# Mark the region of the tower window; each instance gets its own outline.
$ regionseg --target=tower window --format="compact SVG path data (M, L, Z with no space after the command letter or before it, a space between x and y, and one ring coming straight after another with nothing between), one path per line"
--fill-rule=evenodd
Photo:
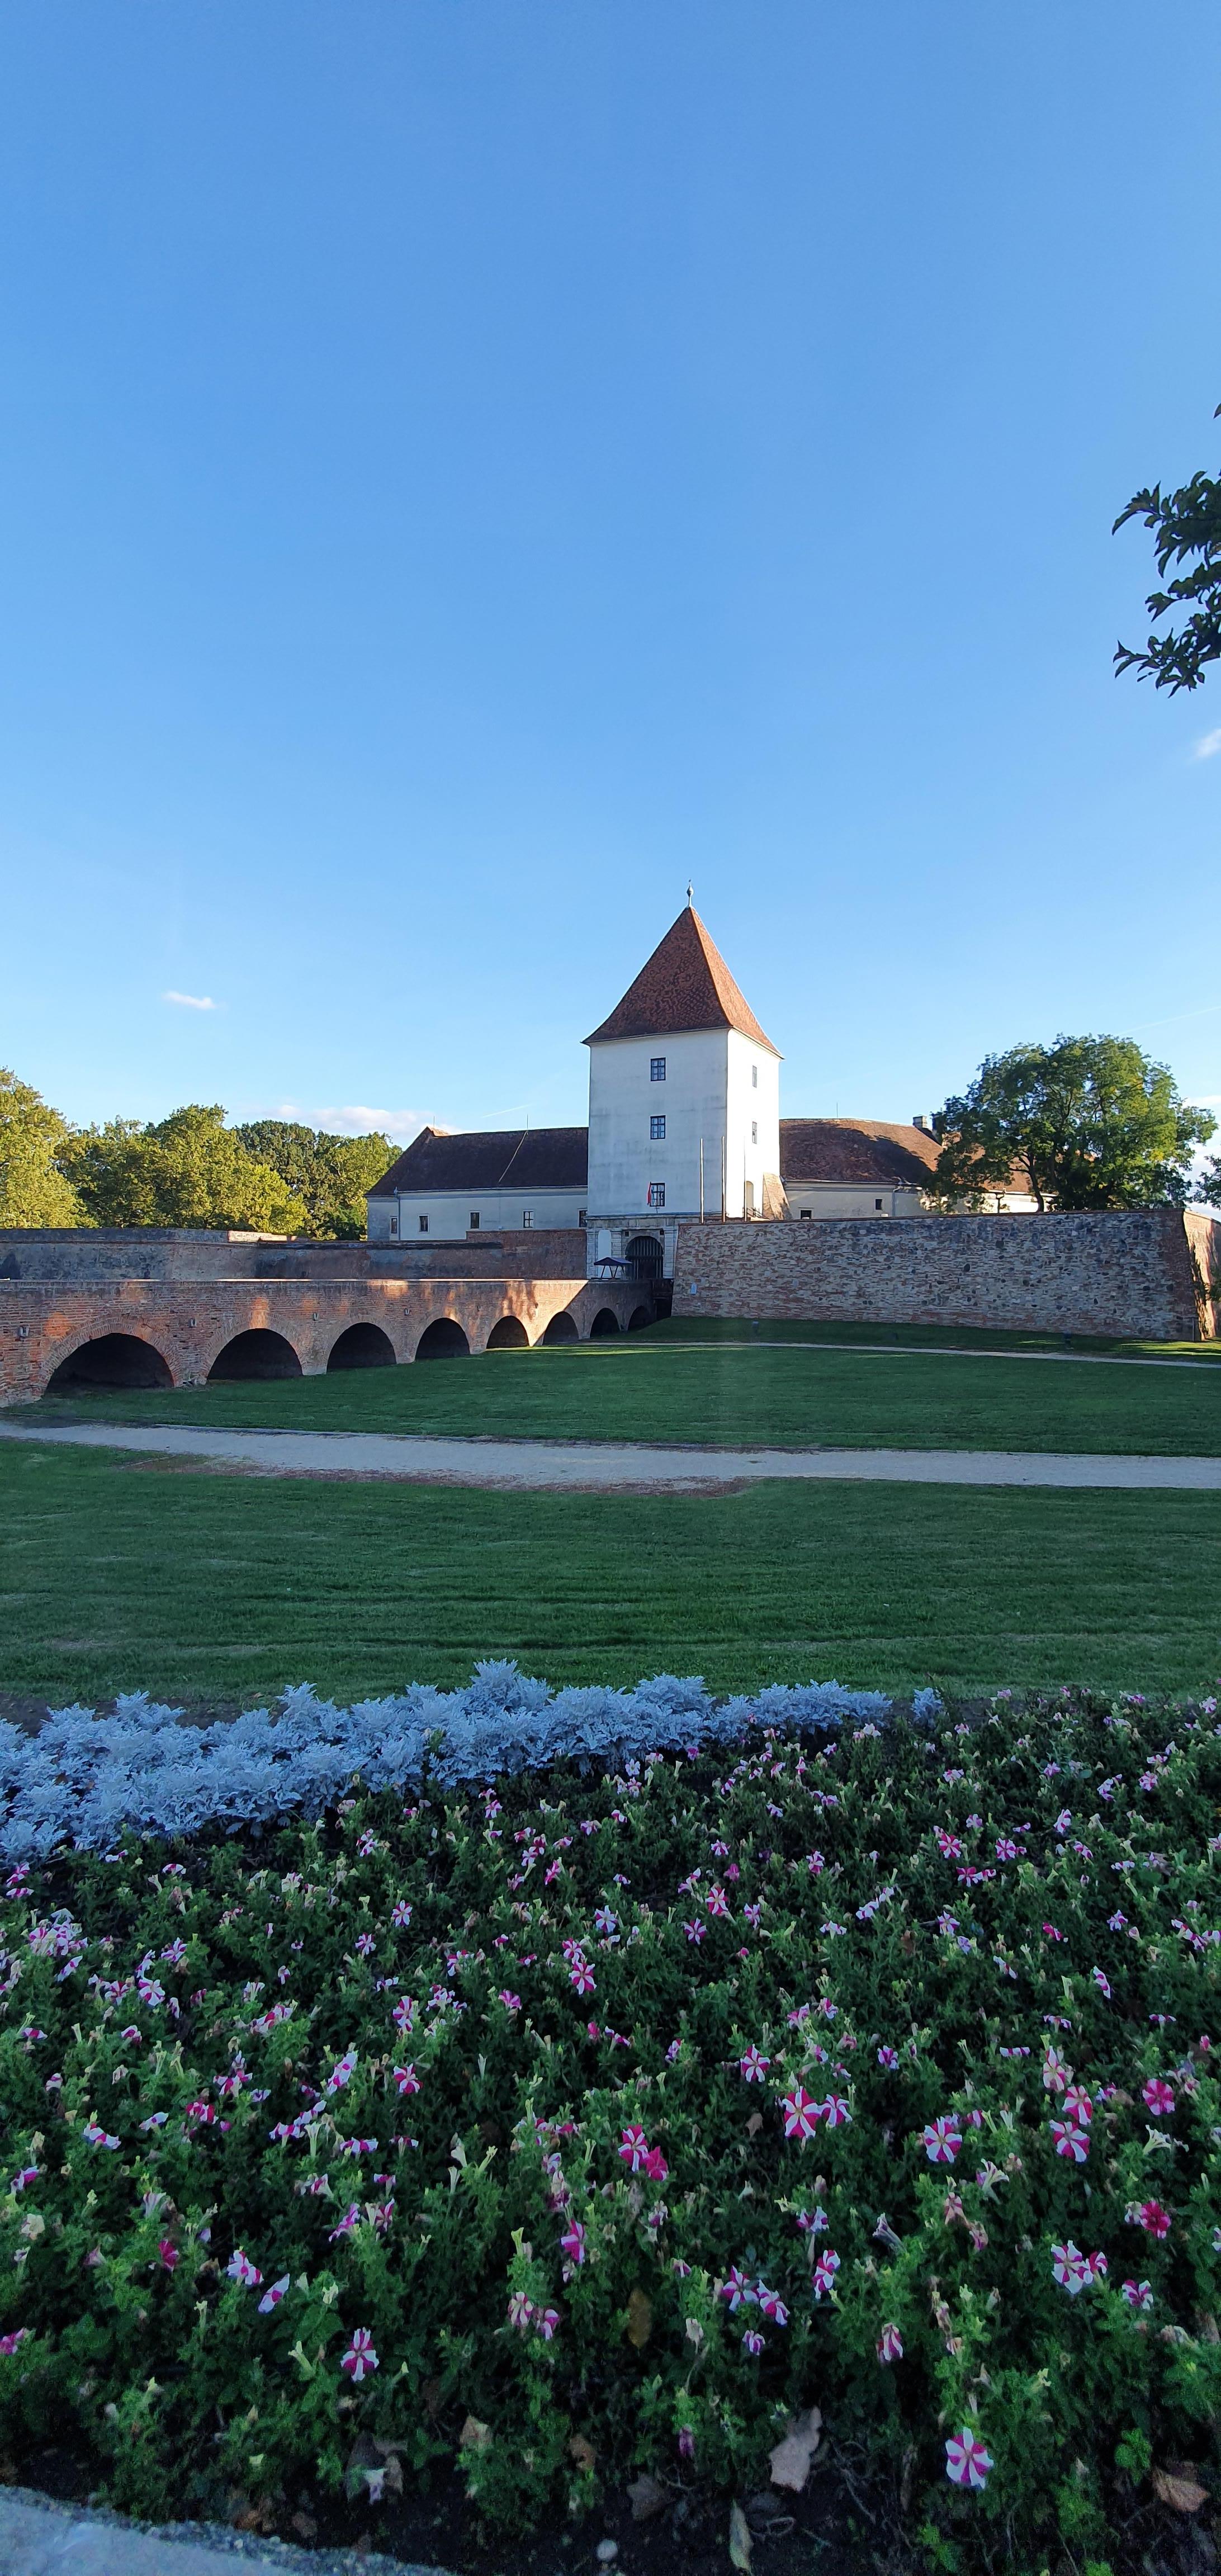
M521 1222L522 1228L528 1230L532 1228L534 1223L533 1211L530 1209L523 1209Z
M664 1056L650 1058L650 1081L655 1082L664 1082L666 1078L666 1060Z
M648 1188L648 1205L653 1209L665 1208L665 1184L660 1182L652 1182Z
M757 1089L758 1085L758 1069L757 1064L752 1063L751 1071L752 1075L752 1087Z
M882 1211L883 1207L883 1199L879 1197L875 1199L875 1211Z
M477 1210L471 1210L469 1214L469 1230L474 1231L479 1230L480 1226L480 1212Z
M418 1229L421 1234L427 1234L429 1230L429 1219L426 1213L418 1215Z
M392 1237L397 1237L399 1229L397 1217L392 1217L390 1221L390 1233Z
M664 1141L666 1133L666 1123L665 1114L650 1116L650 1137L652 1141Z
M758 1140L758 1131L757 1122L752 1122L751 1133L751 1137L752 1145L757 1146Z

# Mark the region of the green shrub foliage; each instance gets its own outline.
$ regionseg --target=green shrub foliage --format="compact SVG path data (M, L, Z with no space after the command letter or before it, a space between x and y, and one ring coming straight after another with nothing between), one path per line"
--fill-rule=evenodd
M1221 1752L1214 1706L1163 1710L1061 1700L854 1729L819 1745L759 1728L740 1749L659 1756L611 1773L564 1766L488 1789L361 1792L319 1820L71 1855L13 1870L3 1911L0 2441L17 2460L51 2420L97 2460L110 2499L141 2514L227 2511L238 2493L276 2512L304 2475L353 2494L458 2463L487 2518L523 2527L643 2468L746 2492L793 2413L817 2402L832 2442L861 2444L944 2564L959 2541L1020 2563L1050 2525L1092 2550L1113 2508L1171 2462L1212 2487L1221 2410L1217 1864Z

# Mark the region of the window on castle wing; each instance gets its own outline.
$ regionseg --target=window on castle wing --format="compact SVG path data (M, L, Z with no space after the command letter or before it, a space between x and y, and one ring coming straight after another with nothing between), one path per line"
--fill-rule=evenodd
M758 1131L757 1122L752 1122L751 1133L751 1137L752 1145L757 1146L758 1140Z
M665 1114L655 1115L650 1118L650 1135L651 1141L664 1141L666 1133L666 1123Z
M666 1080L666 1059L663 1055L650 1059L650 1080L654 1082L662 1082Z
M751 1074L752 1072L752 1087L758 1088L758 1069L757 1064L752 1063Z
M392 1217L390 1221L390 1233L392 1237L397 1237L399 1229L397 1217Z
M521 1221L523 1229L532 1229L534 1222L533 1211L525 1208L522 1212L522 1217Z
M480 1224L480 1212L477 1210L471 1210L469 1216L469 1230L473 1231L479 1230Z
M653 1209L665 1208L665 1183L655 1182L648 1186L648 1205Z
M426 1213L418 1216L418 1229L421 1234L427 1234L429 1230L429 1219Z
M883 1208L883 1199L879 1197L875 1199L875 1211L881 1211Z

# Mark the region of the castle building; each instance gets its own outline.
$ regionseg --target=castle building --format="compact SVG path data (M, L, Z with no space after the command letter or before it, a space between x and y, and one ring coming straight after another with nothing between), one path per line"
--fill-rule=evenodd
M490 1231L584 1228L588 1274L626 1265L634 1276L671 1276L679 1224L709 1220L919 1215L939 1149L929 1120L901 1124L847 1119L780 1119L779 1057L689 900L611 1014L585 1040L590 1052L588 1127L458 1132L425 1127L368 1196L368 1236L372 1242L462 1241Z

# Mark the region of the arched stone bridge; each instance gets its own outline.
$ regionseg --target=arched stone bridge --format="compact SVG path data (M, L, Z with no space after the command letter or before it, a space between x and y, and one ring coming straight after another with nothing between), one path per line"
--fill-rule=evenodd
M290 1376L604 1336L650 1323L654 1310L641 1286L576 1279L432 1276L423 1278L137 1279L128 1277L69 1284L0 1279L0 1404L20 1403L75 1386L189 1386L215 1379Z

